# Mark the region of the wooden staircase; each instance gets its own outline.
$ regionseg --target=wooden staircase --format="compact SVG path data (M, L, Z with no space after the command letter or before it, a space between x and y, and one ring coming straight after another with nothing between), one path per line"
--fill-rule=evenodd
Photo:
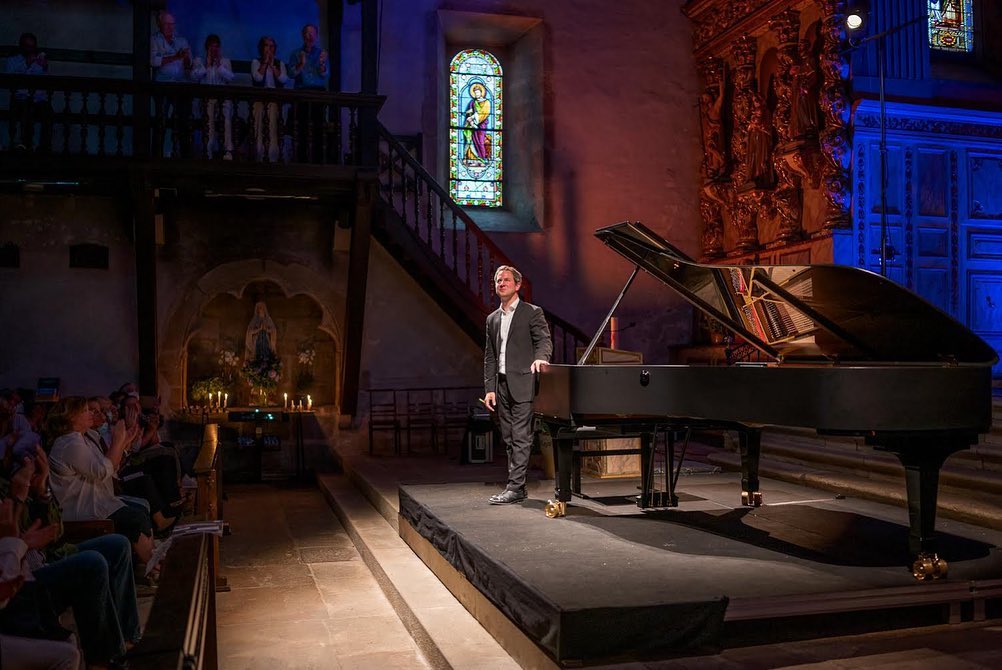
M485 341L485 317L496 308L493 286L493 269L499 264L512 264L507 256L476 224L466 211L454 202L449 194L407 149L380 124L378 129L379 141L379 183L380 203L373 223L372 234L425 289L479 346ZM575 362L575 347L587 345L590 338L577 328L557 315L545 305L541 305L547 317L554 343L553 362ZM532 300L532 285L525 279L521 293L525 299Z

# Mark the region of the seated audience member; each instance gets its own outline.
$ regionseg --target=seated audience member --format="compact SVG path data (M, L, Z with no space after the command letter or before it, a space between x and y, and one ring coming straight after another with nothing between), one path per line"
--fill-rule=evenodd
M15 520L13 500L4 500L0 505L0 663L2 667L17 668L24 670L78 670L80 661L80 654L75 644L70 640L39 639L25 635L30 631L18 630L19 635L6 633L7 628L24 628L19 622L13 620L12 625L4 625L8 617L26 619L25 613L17 611L9 612L7 606L18 594L27 579L32 579L24 559L30 549ZM10 609L17 610L17 604Z
M128 396L123 401L120 411L127 428L138 427L141 432L135 442L131 445L119 471L127 493L145 498L150 501L152 511L160 511L165 520L162 524L156 516L158 530L164 530L174 522L170 517L178 515L183 503L181 491L181 471L178 453L170 444L161 442L159 432L161 417L157 409L141 410L139 398ZM140 473L147 475L152 482L155 494L147 496L144 492L149 490L147 482L133 479Z
M0 439L0 447L4 448L0 454L0 458L8 455L17 462L27 452L33 452L40 440L37 426L25 415L24 404L18 392L5 388L0 394L0 407L4 407L2 412L9 417L9 427L4 435Z
M318 31L316 25L308 24L302 27L303 44L291 53L288 61L289 73L295 88L301 90L326 91L329 75L328 54L318 43ZM324 127L324 105L319 103L310 103L302 102L295 106L297 125L296 141L297 145L296 158L302 162L319 162L323 157Z
M175 32L175 18L169 11L160 11L157 16L158 32L151 37L151 62L154 80L158 82L185 82L189 80L193 65L192 53L187 40ZM177 135L172 135L170 145L165 150L165 155L173 155L172 149L175 142L179 143L180 153L185 158L190 152L190 139L191 99L177 100L165 98L161 105L162 117L157 125L157 146L163 149L167 125L172 125Z
M47 92L43 89L31 91L27 89L20 89L15 92L10 104L10 119L9 128L11 145L18 149L28 149L34 145L35 123L40 124L39 149L48 152L51 148L51 119L52 111ZM13 74L43 75L48 73L48 64L45 53L38 51L36 35L25 32L19 38L18 53L9 57L6 64L6 73Z
M63 516L67 521L109 519L114 522L116 532L126 536L131 542L140 563L148 562L153 552L152 522L148 513L125 502L114 494L114 477L126 447L136 440L138 429L127 429L125 422L120 420L112 429L112 441L106 454L101 453L100 448L87 441L82 435L91 427L91 415L85 399L77 396L69 396L57 402L50 411L46 423L48 437L53 440L49 460L51 464L51 483L53 491L62 506Z
M251 67L252 85L259 88L284 88L289 82L285 64L276 58L277 44L271 36L262 36L258 44L259 57L252 60ZM258 160L264 160L265 148L264 144L265 132L262 124L265 108L267 108L268 136L268 160L276 163L280 155L279 136L279 103L269 101L266 106L260 101L254 103L252 107L253 121L255 129L257 154Z
M115 484L115 493L126 503L138 502L146 511L150 512L157 530L167 532L173 527L180 510L171 504L175 499L166 501L162 498L154 480L139 467L130 469L126 466L127 457L123 457L119 464L118 475ZM88 406L91 416L91 427L83 433L84 439L100 450L102 454L107 454L111 440L111 430L106 421L106 414L101 408L101 398L95 397L88 400Z
M205 59L195 58L192 74L192 79L201 83L211 85L225 85L230 83L234 77L230 60L222 56L220 37L212 33L205 40ZM217 116L221 111L223 127L224 160L231 160L233 151L232 128L232 119L233 101L226 99L220 105L218 99L211 98L206 101L207 135L206 147L209 159L213 158L213 152L219 150L217 135L218 122Z
M17 619L18 609L31 611L46 607L26 631L23 627L20 633L59 637L62 630L53 616L71 607L88 667L107 667L108 662L125 654L126 643L133 644L140 639L139 616L133 579L132 548L127 538L116 534L104 535L73 546L60 541L61 517L59 506L49 492L49 465L42 450L34 459L25 459L16 473L8 478L0 476L0 494L13 506L20 536L27 548L23 555L22 572L33 588L32 599L14 600L12 619L5 619L8 633L24 625L24 616Z

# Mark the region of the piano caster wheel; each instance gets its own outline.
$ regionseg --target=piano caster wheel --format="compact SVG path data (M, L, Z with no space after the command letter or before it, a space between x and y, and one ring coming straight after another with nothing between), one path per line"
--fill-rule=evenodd
M923 553L918 556L912 566L912 572L914 577L920 581L934 580L943 578L947 575L948 565L946 561L938 558L936 554Z
M749 506L758 507L762 505L762 496L761 492L757 492L750 493L746 491L742 491L742 505Z
M566 514L566 502L548 500L545 509L545 513L548 518L553 518L564 517Z

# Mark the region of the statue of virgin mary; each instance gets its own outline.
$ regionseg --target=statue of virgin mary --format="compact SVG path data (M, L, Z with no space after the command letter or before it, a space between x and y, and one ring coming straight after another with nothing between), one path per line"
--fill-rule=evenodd
M247 328L245 338L245 356L244 360L248 363L276 358L277 330L274 322L269 315L266 305L262 300L255 304L254 314Z

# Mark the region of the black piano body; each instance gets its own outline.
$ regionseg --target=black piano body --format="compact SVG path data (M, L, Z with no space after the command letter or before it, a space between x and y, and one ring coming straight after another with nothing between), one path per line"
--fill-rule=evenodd
M911 292L879 275L846 266L724 266L697 264L639 223L621 223L595 233L608 246L646 272L674 288L694 306L760 351L765 362L722 366L644 365L551 365L541 374L533 412L549 425L557 449L556 516L572 498L571 475L574 442L580 438L628 434L641 436L642 491L637 504L677 505L671 475L668 490L658 497L650 489L650 451L656 431L694 426L736 430L740 439L743 504L761 504L758 476L761 427L769 425L809 427L821 434L862 435L872 446L895 454L905 467L910 529L909 549L916 558L913 568L918 578L945 575L946 564L935 555L935 518L939 471L948 456L975 443L991 427L991 369L997 359L995 351L969 329Z

